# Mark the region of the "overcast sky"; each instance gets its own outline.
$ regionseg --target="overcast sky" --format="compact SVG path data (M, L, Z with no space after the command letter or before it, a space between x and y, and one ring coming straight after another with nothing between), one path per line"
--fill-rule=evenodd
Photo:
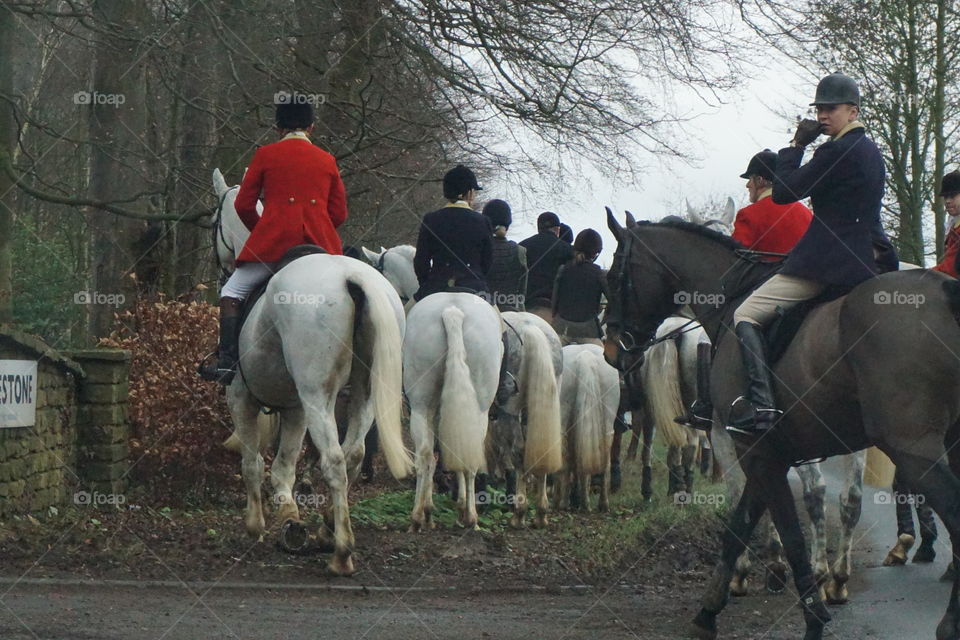
M676 98L682 112L703 114L684 126L686 145L697 157L688 164L678 160L667 163L652 157L641 158L645 169L642 181L636 184L615 184L587 168L581 177L570 178L568 193L531 196L519 188L492 183L484 186L483 199L501 197L510 202L515 213L508 237L518 241L534 233L536 217L544 210L553 210L576 232L587 227L597 229L604 236L604 251L598 262L607 268L616 245L606 227L604 206L608 205L621 216L624 210L629 210L639 219L656 220L670 214L684 214L684 200L697 207L732 196L738 208L748 204L744 180L739 177L753 154L766 147L776 150L786 145L793 134L782 113L807 115L816 84L784 69L761 78L757 69L757 76L746 81L738 91L723 96L725 104L711 107L695 96Z

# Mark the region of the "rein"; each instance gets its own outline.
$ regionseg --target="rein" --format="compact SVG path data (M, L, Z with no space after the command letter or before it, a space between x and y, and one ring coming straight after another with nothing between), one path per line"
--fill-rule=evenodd
M621 244L622 248L618 253L622 267L618 279L620 283L619 291L620 295L617 307L612 314L614 324L623 328L617 345L626 353L642 353L660 343L680 338L684 334L696 329L695 325L703 326L705 320L712 319L714 315L720 315L726 311L726 305L717 306L699 315L694 312L694 317L675 329L659 337L655 336L641 343L637 339L623 320L621 307L628 294L632 293L632 280L629 260L632 254L634 235L631 230L627 229L626 238ZM733 252L741 262L754 265L763 264L761 259L766 257L785 258L787 254L746 249L738 249ZM738 290L726 297L730 300L734 300L753 289L755 283L749 279L744 280L742 272ZM607 324L611 323L608 317Z
M217 265L220 270L220 283L222 287L231 274L220 260L219 254L217 251L218 242L222 242L223 246L228 249L232 250L224 235L222 220L222 212L226 197L232 190L239 189L239 184L229 188L220 196L212 229L214 234L212 239L214 251L214 257Z

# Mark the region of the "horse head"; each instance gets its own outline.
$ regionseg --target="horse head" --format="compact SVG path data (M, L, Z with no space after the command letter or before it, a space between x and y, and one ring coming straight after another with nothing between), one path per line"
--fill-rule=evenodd
M382 273L395 289L405 305L419 288L419 283L414 268L413 262L416 250L412 245L399 245L388 249L381 248L380 253L369 250L365 247L361 247L363 253L366 258L376 269Z
M728 197L723 205L719 206L714 203L700 209L694 209L687 200L686 207L687 211L686 220L693 224L711 229L727 235L732 233L736 212L736 205L733 197Z
M608 207L607 212L608 227L619 243L608 274L608 288L610 292L606 317L607 333L603 352L608 363L622 370L636 367L642 360L643 351L656 334L657 328L666 317L676 314L682 306L689 305L698 318L712 306L715 310L723 300L721 278L737 260L734 241L714 231L683 221L673 221L657 223L633 221L629 216L626 227L622 227Z
M212 175L213 190L218 200L217 206L213 213L212 226L218 264L224 272L232 273L235 268L235 260L250 234L249 230L236 213L235 201L240 185L228 186L222 173L219 168L215 168ZM259 202L257 206L258 212L262 214L262 206Z

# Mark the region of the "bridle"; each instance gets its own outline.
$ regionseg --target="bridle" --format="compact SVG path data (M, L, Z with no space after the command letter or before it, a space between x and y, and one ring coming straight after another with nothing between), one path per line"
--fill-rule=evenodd
M721 315L727 310L722 304L700 314L694 313L694 317L678 327L658 337L655 333L642 330L624 317L623 307L628 296L633 293L632 269L630 264L635 236L631 228L626 228L614 259L620 264L620 271L616 274L614 290L618 292L616 304L609 304L606 321L607 325L620 328L618 346L621 351L627 354L643 353L648 349L659 343L680 338L683 334L696 330L698 326L702 327L706 321L717 315ZM754 262L764 257L784 258L787 254L739 249L735 252L739 259ZM752 288L748 283L744 289L728 296L727 300L734 300ZM644 335L648 336L645 340L637 338Z
M226 197L230 192L239 188L238 185L229 188L220 196L212 228L212 240L214 251L214 257L216 264L220 271L220 284L223 285L232 273L226 268L220 260L219 253L217 250L218 242L223 244L225 248L232 250L228 243L223 231L222 212Z

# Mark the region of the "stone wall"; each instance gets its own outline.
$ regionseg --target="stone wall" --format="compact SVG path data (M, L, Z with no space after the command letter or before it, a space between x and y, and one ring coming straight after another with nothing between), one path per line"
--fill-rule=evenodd
M129 353L121 350L90 350L59 353L34 337L5 329L0 335L0 359L29 359L38 361L37 402L35 426L0 429L0 519L15 514L35 512L72 502L82 493L118 494L125 489L125 474L128 467L127 443L130 434L126 422L127 414Z

